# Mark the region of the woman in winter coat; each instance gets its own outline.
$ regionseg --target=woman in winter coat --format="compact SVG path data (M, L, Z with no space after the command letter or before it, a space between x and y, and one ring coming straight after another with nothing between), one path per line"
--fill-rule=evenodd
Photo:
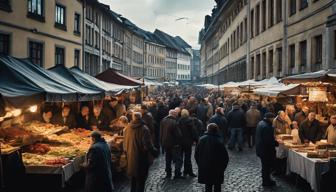
M204 184L205 184L206 192L221 192L221 185L224 181L224 173L226 168L228 164L229 158L225 145L222 140L218 132L218 127L215 123L210 123L207 127L207 132L200 139L196 148L195 153L195 157L198 167L198 182Z

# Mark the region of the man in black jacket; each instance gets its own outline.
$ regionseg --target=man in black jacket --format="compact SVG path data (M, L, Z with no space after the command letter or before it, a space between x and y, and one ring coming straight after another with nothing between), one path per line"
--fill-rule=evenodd
M266 113L263 120L258 123L256 131L256 153L259 158L260 158L262 166L262 181L263 181L262 185L265 186L272 186L276 185L275 181L272 180L270 176L272 167L274 166L275 156L276 158L276 153L275 148L278 144L275 139L274 134L274 129L272 125L273 120L275 116L273 113Z
M162 147L163 145L165 152L166 169L165 167L166 174L166 178L171 178L172 174L172 171L171 164L173 160L175 164L175 176L181 176L181 171L183 160L182 162L181 152L182 154L181 141L182 135L180 130L177 125L177 119L176 121L177 114L175 110L169 110L169 115L162 120L160 126L160 142Z
M244 141L243 136L243 132L246 125L246 119L245 115L243 111L238 103L234 103L232 109L228 114L227 116L228 126L230 129L230 138L228 146L230 150L234 149L236 143L238 142L238 147L239 151L242 151L243 149L243 145Z
M225 141L227 134L227 121L224 115L224 111L223 108L219 107L216 110L215 116L214 114L211 118L210 117L209 123L215 123L218 127L219 128L218 133L221 137L223 141Z
M104 139L99 132L94 131L91 135L93 143L88 152L87 157L87 161L85 165L86 171L87 172L86 177L85 192L113 192L112 173L112 166L111 153L108 145Z
M311 142L315 143L317 141L321 139L321 133L320 124L318 120L316 120L316 115L314 112L310 112L312 113L309 113L307 119L304 120L301 124L299 130L299 135L302 142L307 143Z
M195 150L195 157L198 167L198 182L204 184L206 188L206 192L221 192L221 184L223 184L224 178L224 172L228 164L229 158L228 154L226 150L225 145L222 140L220 135L218 133L218 126L214 123L210 123L207 127L207 131L204 136L201 137L197 146Z
M66 105L64 105L62 109L61 113L56 114L53 118L52 121L53 124L62 125L62 126L66 126L71 129L72 128L76 128L76 122L75 118L71 113L71 111L70 106Z

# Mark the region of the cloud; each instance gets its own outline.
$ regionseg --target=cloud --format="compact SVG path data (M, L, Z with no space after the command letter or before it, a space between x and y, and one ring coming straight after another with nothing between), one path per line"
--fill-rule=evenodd
M100 0L100 2L110 5L110 8L114 11L121 14L143 29L150 31L153 31L157 28L174 36L178 35L185 39L187 42L195 48L199 48L198 41L198 32L203 26L205 14L210 14L215 2L212 0ZM177 20L180 18L185 18L183 19Z

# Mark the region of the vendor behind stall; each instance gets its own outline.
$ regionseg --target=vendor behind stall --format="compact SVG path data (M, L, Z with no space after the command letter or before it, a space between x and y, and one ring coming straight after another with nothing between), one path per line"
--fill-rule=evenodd
M38 120L44 123L51 123L52 117L53 117L53 113L51 108L48 108L44 109L44 110L42 114L42 117Z
M320 140L321 138L321 130L320 123L317 119L316 121L316 113L312 112L308 114L308 118L301 123L299 131L300 138L302 142L307 143L311 142L315 143L315 142Z
M89 119L89 107L87 106L82 106L81 111L77 118L77 127L79 128L83 128L89 130L91 130Z
M66 126L71 129L76 127L76 121L74 116L70 113L71 111L70 106L68 105L64 105L61 112L55 115L53 119L52 118L52 123L55 124L59 125Z
M336 115L334 115L330 117L330 124L328 128L327 129L325 136L325 138L327 138L328 143L332 143L332 144L336 145Z
M289 132L289 128L290 124L285 120L287 119L286 114L284 111L280 110L278 113L277 117L273 120L273 126L275 130L275 133L276 135L281 134L285 134Z
M306 119L309 112L309 108L306 106L305 106L300 110L302 111L297 112L294 117L294 120L298 122L298 123L300 126L302 122Z
M95 105L93 108L93 114L91 115L89 120L91 128L94 130L97 130L104 131L108 130L109 126L109 122L105 116L101 111L102 111L102 109L100 105Z

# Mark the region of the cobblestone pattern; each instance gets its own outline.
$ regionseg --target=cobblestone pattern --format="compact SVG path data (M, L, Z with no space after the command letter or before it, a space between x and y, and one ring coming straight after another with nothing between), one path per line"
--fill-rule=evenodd
M272 188L263 188L261 185L260 169L261 165L259 160L256 156L254 150L246 149L243 152L229 151L230 162L226 171L224 185L222 185L222 191L229 192L302 192L298 188L282 179L274 178L277 182L277 186ZM205 187L197 182L197 178L188 178L184 180L173 180L165 179L165 172L164 170L165 166L164 157L162 154L154 163L150 170L150 172L146 186L146 192L203 192ZM117 192L130 192L128 181L117 182L116 186ZM197 174L197 167L193 159L193 168L195 173Z

